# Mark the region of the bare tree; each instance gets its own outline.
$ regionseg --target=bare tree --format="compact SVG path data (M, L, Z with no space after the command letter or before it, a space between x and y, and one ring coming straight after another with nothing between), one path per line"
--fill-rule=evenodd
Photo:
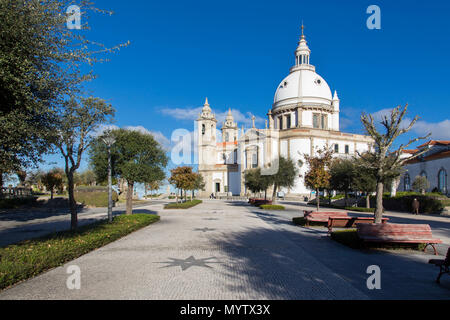
M427 150L423 150L407 158L402 158L403 151L412 144L420 140L427 139L431 133L426 136L412 139L408 143L400 145L396 150L392 150L395 140L400 136L410 131L419 118L417 115L407 127L402 124L408 108L408 104L404 107L398 106L391 111L390 115L385 115L381 122L382 126L385 130L385 133L378 132L372 115L363 113L361 119L366 131L374 140L374 148L370 152L362 154L358 153L361 158L362 165L369 169L374 170L377 184L376 191L376 200L375 223L381 223L383 214L383 199L384 185L387 180L398 175L398 171L406 162L415 158L423 154Z

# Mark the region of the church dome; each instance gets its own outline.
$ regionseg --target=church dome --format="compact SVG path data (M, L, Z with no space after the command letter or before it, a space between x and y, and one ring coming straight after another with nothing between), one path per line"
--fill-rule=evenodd
M302 103L309 104L307 103L316 104L331 104L332 100L332 93L330 88L326 81L319 75L312 70L306 69L301 69L294 71L285 78L278 87L274 100L274 108L276 108L284 105Z
M314 105L319 104L331 105L333 97L329 86L323 78L315 72L315 67L310 64L310 53L311 53L304 35L302 25L302 35L296 51L295 52L295 65L290 69L290 74L281 82L276 91L274 99L273 109L287 105L304 104L310 104Z

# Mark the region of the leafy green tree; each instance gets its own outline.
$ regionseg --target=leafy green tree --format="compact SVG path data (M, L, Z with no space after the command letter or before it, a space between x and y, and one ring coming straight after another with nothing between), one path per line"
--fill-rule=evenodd
M182 166L171 170L171 176L168 181L171 184L181 191L181 198L183 198L183 191L188 190L194 190L198 178L197 173L193 172L193 168L188 166ZM186 199L186 191L185 194L185 201ZM177 200L178 203L178 197Z
M59 117L58 124L58 128L55 139L55 144L61 153L65 161L65 172L67 179L67 184L71 217L71 229L74 230L78 227L78 221L75 196L74 191L75 182L74 177L75 173L80 167L83 155L93 141L93 135L101 124L111 122L114 113L114 109L102 99L90 97L88 98L82 98L80 102L74 98L70 99Z
M126 212L129 216L132 212L134 187L136 183L144 183L150 181L157 181L165 179L164 167L167 165L168 159L163 148L154 138L151 134L147 134L135 131L120 129L110 131L110 134L115 138L115 142L111 147L112 169L113 176L120 179L124 179L127 183ZM107 178L107 172L108 162L107 147L100 136L92 144L90 150L90 159L91 165L100 181L105 181Z
M318 150L316 155L312 155L305 154L304 157L306 162L308 166L308 170L304 177L305 181L305 185L311 189L316 191L316 200L317 211L321 210L320 209L320 190L326 189L330 189L330 182L331 176L329 171L329 167L331 163L333 152L325 148L326 149ZM302 167L303 162L298 162Z
M331 162L329 170L330 176L329 187L333 190L344 192L345 196L345 206L348 206L348 193L354 190L356 173L354 161L350 159L336 159Z
M410 131L419 118L417 115L407 126L402 122L407 112L408 104L402 110L400 105L393 109L390 114L383 117L381 123L384 133L379 132L376 126L372 115L362 114L361 119L366 132L374 140L374 146L373 151L360 155L363 164L366 168L376 171L376 181L377 179L376 198L375 223L379 224L382 223L383 211L383 200L384 186L387 180L396 176L398 172L405 163L423 154L426 150L419 152L408 158L402 158L403 150L407 149L411 144L423 139L427 139L430 135L423 137L412 139L407 143L396 148L392 147L398 137Z
M272 176L264 175L261 174L261 169L259 168L254 168L256 169L252 169L246 170L245 175L245 185L248 189L254 193L258 193L259 192L264 191L265 196L265 200L267 200L267 189L269 189L269 187L273 185L272 178Z
M298 174L298 171L294 163L291 159L287 159L283 157L280 157L278 163L279 161L279 167L277 172L273 175L267 177L273 186L272 203L275 204L276 202L276 196L278 189L283 187L286 188L292 188L295 183L295 179Z
M102 54L117 50L128 43L111 48L107 48L86 38L83 32L68 30L66 23L66 9L74 2L70 0L26 1L2 0L0 4L0 126L0 173L9 172L38 163L42 156L51 149L57 124L58 112L67 96L79 95L83 82L94 78L89 68L93 63L102 59ZM81 8L83 21L82 28L89 29L87 11L101 12L88 1L81 0L76 3Z
M44 174L41 179L46 188L50 191L51 195L51 199L53 200L54 196L54 191L61 188L63 184L63 178L61 173L60 170L58 170L54 169Z
M414 191L420 192L423 194L425 194L427 189L431 188L430 187L430 184L426 177L424 176L416 176L413 182L412 187Z

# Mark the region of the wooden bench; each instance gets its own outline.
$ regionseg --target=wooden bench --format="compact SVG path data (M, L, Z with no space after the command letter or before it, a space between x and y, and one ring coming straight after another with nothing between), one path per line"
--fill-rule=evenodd
M374 223L375 219L376 218L370 217L330 217L328 221L328 231L330 235L332 232L333 227L351 228L355 228L359 223ZM383 225L389 221L389 218L383 218L382 221Z
M309 223L311 222L315 222L328 223L329 218L332 217L349 217L347 213L348 212L316 212L306 211L305 210L304 215L306 222L306 226L309 227Z
M430 260L429 263L440 267L440 272L436 281L439 285L441 276L446 273L449 274L450 274L450 247L447 252L447 254L445 260Z
M359 238L365 242L392 243L397 243L426 244L424 251L425 252L427 247L431 246L434 250L435 255L437 255L435 244L442 243L441 240L433 238L430 225L420 224L357 224L357 231Z

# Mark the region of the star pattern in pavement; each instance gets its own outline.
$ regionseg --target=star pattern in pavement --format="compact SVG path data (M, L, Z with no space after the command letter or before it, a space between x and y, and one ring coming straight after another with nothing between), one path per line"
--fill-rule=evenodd
M213 268L207 264L216 264L221 262L213 261L209 261L216 259L216 257L212 257L203 259L197 259L193 256L188 257L190 258L185 259L167 258L172 261L160 262L157 263L167 264L168 265L161 267L163 268L176 267L180 267L182 271L185 271L192 267L199 267L212 269Z
M202 228L196 228L198 229L194 229L193 231L206 233L207 232L215 231L217 229L204 228L200 229Z

